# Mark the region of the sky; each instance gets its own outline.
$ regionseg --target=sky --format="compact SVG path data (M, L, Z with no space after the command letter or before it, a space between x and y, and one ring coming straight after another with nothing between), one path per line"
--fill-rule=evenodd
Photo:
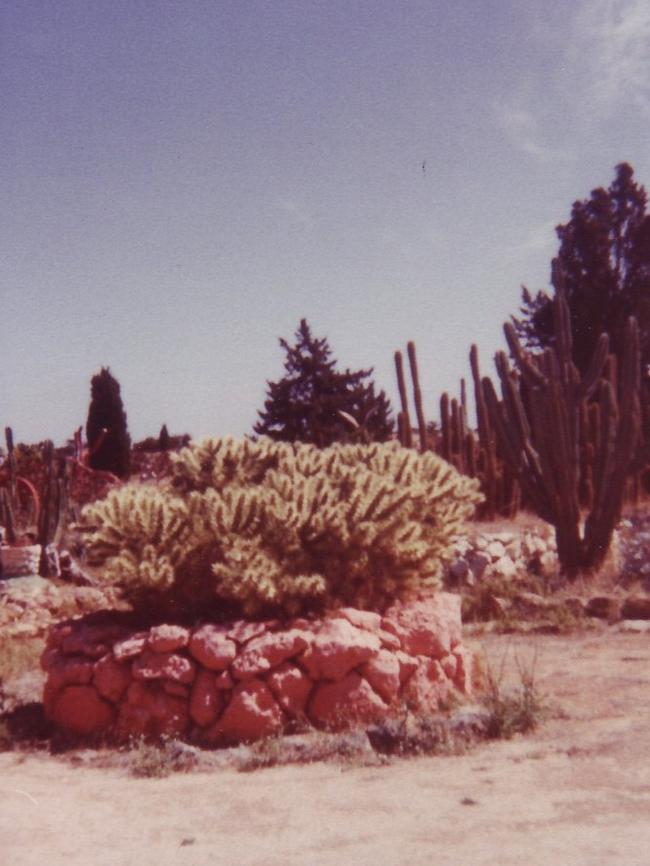
M373 379L398 408L393 353L415 340L426 416L436 419L441 391L457 394L473 342L488 374L494 352L503 347L502 324L519 306L522 283L532 290L548 289L556 225L569 220L572 203L611 183L617 163L630 162L637 181L650 189L650 4L645 0L427 0L24 0L0 5L0 424L13 426L15 441L63 443L87 418L91 377L106 365L118 380L133 440L156 434L164 422L172 433L242 436L251 433L269 381L282 378L284 356L278 338L291 340L302 317L317 337L326 337L341 369L374 368Z

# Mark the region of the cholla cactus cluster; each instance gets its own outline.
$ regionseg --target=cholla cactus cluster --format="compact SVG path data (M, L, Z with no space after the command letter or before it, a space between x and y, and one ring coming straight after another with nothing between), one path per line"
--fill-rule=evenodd
M450 555L453 540L481 498L477 482L465 477L433 453L418 454L395 443L336 446L320 450L311 445L223 438L203 440L174 455L171 480L163 486L127 485L85 509L81 518L91 561L101 566L105 581L121 587L136 607L155 599L170 611L205 612L206 603L222 603L253 617L271 611L289 614L340 604L380 610L395 598L425 586L438 586L444 559Z

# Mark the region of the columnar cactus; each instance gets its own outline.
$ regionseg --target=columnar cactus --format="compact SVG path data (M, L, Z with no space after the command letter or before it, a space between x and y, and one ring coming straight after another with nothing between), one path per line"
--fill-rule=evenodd
M415 343L411 341L407 345L407 349L413 385L413 393L418 423L420 444L420 451L423 452L428 449L426 422L424 415L417 362Z
M396 351L394 357L398 387L400 398L401 410L398 416L398 428L399 440L404 447L412 448L412 431L409 413L407 392L406 387L403 366L403 357L401 351Z
M504 325L505 335L518 372L512 370L505 352L498 353L495 360L503 398L499 401L490 378L483 378L483 390L490 417L496 429L503 455L514 471L528 501L540 516L555 526L559 560L568 576L597 568L606 556L614 528L619 518L627 477L634 455L640 431L640 371L638 325L632 317L627 324L625 347L617 390L603 373L608 353L608 336L601 335L589 367L582 379L572 360L572 340L568 306L564 296L562 276L556 261L552 272L556 295L554 303L555 345L536 357L524 352L510 323ZM594 404L599 406L600 435L594 444L593 478L581 479L581 447L580 432L588 406ZM580 505L581 481L593 488L591 507L583 523Z

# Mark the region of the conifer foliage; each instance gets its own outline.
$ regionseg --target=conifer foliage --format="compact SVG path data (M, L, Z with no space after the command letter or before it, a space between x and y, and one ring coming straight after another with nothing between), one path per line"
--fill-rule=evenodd
M574 202L569 222L556 228L560 244L557 258L564 277L565 293L570 312L574 363L584 375L602 333L609 333L612 351L620 358L623 354L626 324L628 316L635 316L639 324L642 364L650 364L650 214L646 214L647 196L645 189L635 182L633 169L628 163L621 163L616 168L616 176L608 189L595 188L588 199ZM554 342L553 297L543 291L533 295L524 288L521 318L512 318L519 337L527 347L536 350L552 346Z
M390 404L383 391L375 394L374 384L368 381L373 369L339 372L327 340L314 337L306 320L302 319L295 335L296 343L292 346L282 338L279 343L286 353L285 368L286 374L281 380L268 383L268 394L263 411L259 412L260 419L254 426L255 433L279 441L310 443L322 448L338 442L356 442L387 441L392 431Z
M121 397L119 384L110 372L110 368L103 368L91 379L91 398L86 427L86 434L89 450L89 464L94 469L108 471L120 478L127 478L130 471L130 454L131 442L127 427L127 420Z

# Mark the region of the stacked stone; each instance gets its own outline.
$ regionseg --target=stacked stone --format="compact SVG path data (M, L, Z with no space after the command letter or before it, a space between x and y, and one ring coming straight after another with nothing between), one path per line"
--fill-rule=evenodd
M621 570L625 579L630 581L637 580L641 581L645 590L650 589L650 516L642 511L638 511L620 522Z
M277 621L206 624L192 629L174 625L157 625L145 631L131 632L116 623L92 624L80 620L61 624L51 630L41 663L47 674L44 696L45 713L60 729L79 735L105 734L120 740L168 735L214 746L250 741L307 726L331 730L374 722L406 706L420 715L438 712L453 690L471 694L475 658L461 643L460 596L440 592L434 596L392 606L384 615L345 607L317 620L297 619L282 625Z
M557 552L553 529L549 526L536 529L524 529L519 533L509 532L479 533L474 538L465 537L457 540L448 570L447 577L450 584L471 586L483 579L498 577L509 579L531 573L542 575L552 573L557 567Z

